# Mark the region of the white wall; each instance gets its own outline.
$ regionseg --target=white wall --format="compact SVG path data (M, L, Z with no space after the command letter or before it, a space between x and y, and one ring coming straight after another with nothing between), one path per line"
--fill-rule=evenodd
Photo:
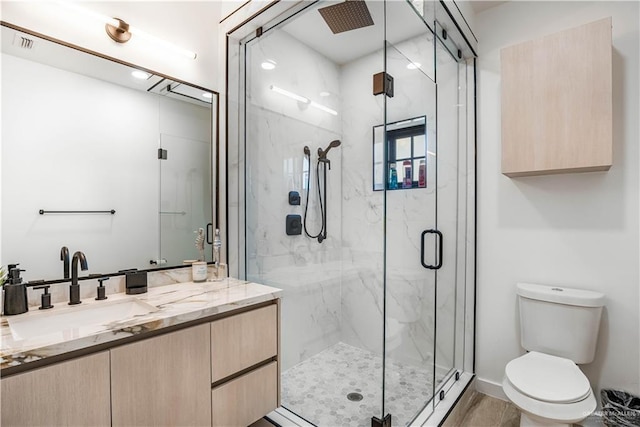
M595 361L583 367L597 395L600 389L611 387L640 394L639 303L639 129L639 37L640 15L638 2L518 2L498 6L475 16L479 42L478 77L478 232L477 325L476 371L482 391L498 395L506 363L524 352L519 343L519 325L514 284L519 281L563 285L600 291L607 295ZM614 159L611 171L511 179L500 174L500 48L596 20L608 16L613 18L613 61Z
M86 1L80 2L82 7L101 14L122 19L131 25L161 39L197 53L195 60L158 50L148 43L134 35L128 43L120 44L112 41L105 32L104 25L83 16L52 1L2 1L0 5L2 20L48 36L55 38L197 85L216 90L218 89L218 73L221 68L217 66L218 56L218 34L217 27L220 16L220 1Z

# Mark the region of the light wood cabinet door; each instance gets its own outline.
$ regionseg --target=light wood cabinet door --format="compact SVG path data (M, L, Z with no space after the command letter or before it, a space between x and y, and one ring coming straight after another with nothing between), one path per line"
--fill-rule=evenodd
M1 426L107 426L111 425L110 410L109 366L109 351L75 359L1 379Z
M612 84L612 48L611 17L556 33L543 38L507 47L501 50L502 156L502 173L510 177L573 172L604 171L609 169L612 164L613 129Z
M211 361L212 381L215 382L276 356L278 351L278 316L276 303L271 305L215 321L211 323L211 332L212 354Z
M210 425L211 420L210 392L211 388L210 362L210 324L203 324L112 349L111 356L112 416L114 426L201 426Z
M277 379L278 373L277 362L272 362L268 364L214 388L211 393L212 411L212 425L216 427L246 427L277 408Z

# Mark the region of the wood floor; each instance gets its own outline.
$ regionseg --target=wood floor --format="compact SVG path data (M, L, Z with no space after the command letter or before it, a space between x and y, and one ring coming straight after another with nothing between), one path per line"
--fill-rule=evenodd
M511 403L476 392L471 399L469 407L459 425L459 427L518 427L520 424L520 414L517 408Z
M461 421L454 423L458 427L519 427L520 415L516 407L512 404L480 393L475 392L471 398L468 409L465 413ZM255 423L249 427L274 427L267 421L263 419ZM347 426L320 426L323 427L349 427Z

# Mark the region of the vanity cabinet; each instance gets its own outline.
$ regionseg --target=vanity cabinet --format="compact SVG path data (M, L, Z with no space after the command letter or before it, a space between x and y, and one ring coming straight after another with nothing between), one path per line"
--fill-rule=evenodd
M502 173L510 177L574 172L607 171L612 164L613 129L612 86L612 22L610 17L541 38L504 48L501 52L501 101Z
M211 322L211 367L213 387L211 394L212 414L212 426L248 426L278 407L279 373L277 360L278 350L278 305L272 304L267 306Z
M109 351L97 353L44 367L1 379L1 409L0 424L4 426L39 426L72 425L111 426L110 396Z
M111 362L112 418L114 426L138 425L171 426L205 426L211 423L211 410L209 392L211 387L210 374L210 324L202 324L111 349Z
M126 343L115 342L103 351L1 378L1 422L3 426L71 425L112 426L203 426L246 427L276 408L279 403L279 299L226 313L207 319L194 319L190 326L180 327Z

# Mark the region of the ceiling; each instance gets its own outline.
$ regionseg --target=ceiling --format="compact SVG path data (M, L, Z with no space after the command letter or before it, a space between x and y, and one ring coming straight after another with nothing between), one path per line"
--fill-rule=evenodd
M384 2L376 1L367 1L366 3L373 20L374 25L337 34L333 34L318 11L319 6L313 6L286 22L281 28L296 39L315 50L339 65L345 64L371 53L382 50L385 38L383 24L384 12ZM417 16L416 12L404 2L391 2L392 7L387 7L386 13L388 19L392 22L403 23L388 29L386 39L395 44L421 34L425 34L426 26ZM322 7L332 4L341 3L342 1L322 2Z
M473 10L476 14L480 13L488 9L498 6L498 5L506 3L509 0L499 0L501 1L496 0L492 1L476 0L471 0L470 3Z

